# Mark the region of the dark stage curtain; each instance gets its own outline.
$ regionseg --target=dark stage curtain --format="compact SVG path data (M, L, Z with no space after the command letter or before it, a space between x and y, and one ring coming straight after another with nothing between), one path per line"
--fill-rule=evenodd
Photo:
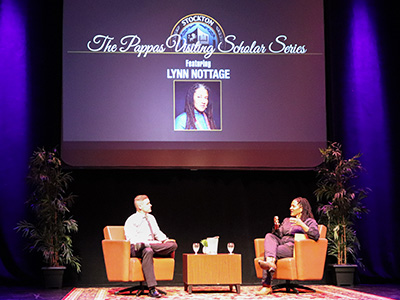
M399 206L394 186L398 180L398 172L399 162L396 151L398 125L395 120L398 110L396 73L399 66L396 51L400 42L392 37L399 34L399 22L395 15L400 11L395 5L373 1L352 0L354 1L325 1L326 18L327 60L328 76L327 87L330 140L342 142L344 152L347 158L362 152L361 161L365 169L356 184L363 187L372 189L365 201L369 213L356 223L358 235L361 243L361 256L366 269L358 269L364 280L396 280L400 279L399 260L396 254L399 247L399 242L394 235L399 227L396 223L396 217Z

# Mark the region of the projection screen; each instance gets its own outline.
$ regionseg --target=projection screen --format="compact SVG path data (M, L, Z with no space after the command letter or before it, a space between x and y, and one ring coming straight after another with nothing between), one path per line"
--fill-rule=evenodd
M323 0L256 0L240 1L222 0L186 1L136 0L64 0L63 47L62 158L68 165L82 167L126 167L130 168L303 169L312 168L321 162L319 148L326 147L325 71Z

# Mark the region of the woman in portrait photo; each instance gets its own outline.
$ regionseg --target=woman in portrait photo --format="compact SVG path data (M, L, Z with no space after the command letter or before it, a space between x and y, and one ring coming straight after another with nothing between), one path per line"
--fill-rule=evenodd
M217 129L213 116L213 112L212 103L210 100L210 88L203 83L196 83L191 86L187 92L185 100L185 105L184 112L177 116L175 120L175 130L210 130Z

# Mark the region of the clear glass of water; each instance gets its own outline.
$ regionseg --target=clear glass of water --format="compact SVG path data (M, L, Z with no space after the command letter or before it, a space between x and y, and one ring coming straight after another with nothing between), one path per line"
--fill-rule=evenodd
M227 248L230 254L232 254L235 246L234 243L230 242L227 244Z
M194 252L195 252L196 256L200 248L200 244L198 243L193 243L192 247Z

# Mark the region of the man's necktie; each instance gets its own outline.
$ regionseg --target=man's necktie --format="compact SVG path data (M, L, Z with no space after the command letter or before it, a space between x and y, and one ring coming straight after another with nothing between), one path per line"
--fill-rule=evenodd
M152 227L149 220L148 221L148 217L146 214L145 218L149 226L150 232L151 232L151 236L152 240L155 240L155 236L153 231L152 228Z

